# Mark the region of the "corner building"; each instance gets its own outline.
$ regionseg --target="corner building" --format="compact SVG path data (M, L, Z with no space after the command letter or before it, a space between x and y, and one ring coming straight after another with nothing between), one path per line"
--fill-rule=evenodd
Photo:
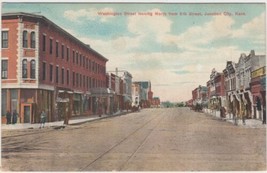
M42 110L45 110L47 114L47 122L56 121L64 119L64 116L82 116L91 115L98 97L105 97L105 95L99 95L93 91L98 88L106 88L106 63L108 60L103 56L55 24L43 16L26 13L6 13L2 15L2 55L1 59L2 63L1 69L2 87L2 122L4 122L6 112L16 110L19 114L18 123L37 123L41 120L39 117Z

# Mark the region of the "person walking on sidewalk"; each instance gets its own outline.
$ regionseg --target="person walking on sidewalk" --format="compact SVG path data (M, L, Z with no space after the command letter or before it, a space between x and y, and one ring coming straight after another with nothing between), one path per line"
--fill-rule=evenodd
M18 114L16 110L16 108L13 112L12 117L12 124L16 124L17 122Z
M43 127L43 129L46 121L46 114L44 110L41 112L40 118L41 122L40 120L40 127L39 128Z
M266 124L266 107L267 106L263 105L263 119L262 124Z
M7 124L11 124L11 114L9 110L8 110L6 114Z

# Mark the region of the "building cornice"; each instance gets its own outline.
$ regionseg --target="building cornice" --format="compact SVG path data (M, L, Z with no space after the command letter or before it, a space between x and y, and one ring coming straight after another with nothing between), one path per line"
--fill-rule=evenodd
M13 19L17 18L22 19L20 18L26 17L34 19L42 22L53 26L61 32L63 33L80 44L83 45L84 48L90 51L94 54L101 58L102 59L106 62L109 60L102 55L93 49L87 44L84 43L66 31L62 28L57 25L53 22L45 17L44 16L30 13L20 12L16 12L14 13L3 13L2 16L2 20L7 19Z

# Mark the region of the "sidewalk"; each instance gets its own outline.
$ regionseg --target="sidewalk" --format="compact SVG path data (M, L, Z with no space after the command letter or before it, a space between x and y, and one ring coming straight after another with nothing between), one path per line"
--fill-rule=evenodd
M246 128L265 128L266 126L266 124L262 124L262 121L261 120L253 119L246 119L245 122L245 124L243 124L242 120L238 120L237 122L237 126L240 126ZM227 122L231 122L230 123L234 124L234 120L232 119L227 118L223 118L221 119Z
M237 122L237 126L238 126L246 128L266 128L266 124L264 125L263 125L261 120L255 119L247 119L246 118L245 123L244 125L242 121L240 118ZM234 124L234 120L228 115L230 114L226 114L226 118L221 118L220 116L220 112L218 111L213 111L208 109L204 109L203 112L206 114L218 119Z
M101 119L113 117L126 114L128 113L125 111L118 112L111 115L103 115L100 117L97 115L93 115L86 117L72 117L69 121L69 125L77 125L92 121L98 120ZM2 130L10 130L27 129L38 129L40 126L40 124L38 123L33 124L29 123L21 123L17 124L9 124L11 125L2 124L1 127ZM62 121L50 122L46 122L45 124L45 128L65 126L63 123L64 123L63 119ZM132 112L127 112L130 113Z

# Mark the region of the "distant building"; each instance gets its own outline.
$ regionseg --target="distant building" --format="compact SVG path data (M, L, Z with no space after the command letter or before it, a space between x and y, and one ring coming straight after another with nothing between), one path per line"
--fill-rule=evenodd
M140 91L139 96L140 102L142 107L145 108L146 108L150 107L153 95L153 92L151 90L151 82L149 81L135 81L134 84L136 84L140 86L139 93Z
M151 104L151 107L158 108L160 107L161 101L160 103L160 98L158 97L153 97Z
M200 104L204 104L206 103L208 99L207 95L208 91L208 88L206 86L202 86L200 85L192 91L192 100L193 104L192 102L193 105Z
M106 74L110 77L108 77L107 81L112 81L110 78L114 79L114 83L112 88L111 85L106 85L115 92L117 96L114 98L116 98L114 104L117 105L118 108L115 109L122 110L126 110L130 109L132 102L132 76L128 71L124 70L118 70L118 68L116 68L115 71L109 72ZM114 86L114 90L112 89ZM115 82L116 81L117 79L117 82Z
M209 106L210 109L215 110L219 110L222 106L225 107L225 95L224 74L222 73L217 72L215 69L213 69L210 76L210 80L207 83L207 90L208 90L207 94L209 102L208 106Z
M140 98L141 92L141 86L137 83L133 82L132 85L132 100L133 98L132 106L134 106L138 107L140 105L140 101L142 100L140 100L141 96Z
M227 103L226 106L227 110L232 117L232 112L237 103L237 99L235 91L236 89L236 72L235 63L231 61L227 61L226 66L226 67L223 71L225 79L225 85L226 103Z

